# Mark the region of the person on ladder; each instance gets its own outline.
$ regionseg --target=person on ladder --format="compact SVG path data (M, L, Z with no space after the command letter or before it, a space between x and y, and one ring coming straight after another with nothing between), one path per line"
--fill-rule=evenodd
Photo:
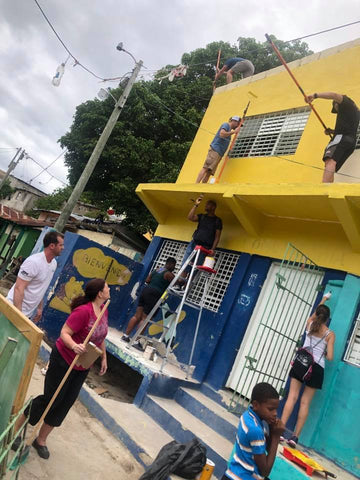
M196 222L198 223L197 228L193 234L192 240L188 245L183 258L182 264L184 264L197 244L210 251L210 255L215 255L215 250L219 242L223 226L221 218L215 215L217 205L215 200L210 199L205 203L205 214L197 214L196 212L202 200L203 196L200 196L195 200L194 205L191 209L187 217L189 221ZM178 285L178 290L183 290L186 283L186 280L191 270L190 264L181 275L182 280L179 278ZM201 251L198 260L198 265L202 265L207 255Z
M333 359L335 336L334 332L328 329L327 324L330 317L330 308L323 304L331 297L331 293L326 293L313 314L307 321L306 326L306 333L303 348L309 351L313 355L314 361L311 374L306 376L305 380L300 377L294 362L289 374L290 378L290 388L287 399L282 414L281 419L285 426L289 418L299 397L300 391L303 384L306 384L302 395L294 435L286 441L291 447L296 448L300 434L307 418L311 402L317 389L322 389L325 365L325 358L330 361ZM282 436L281 441L286 440Z
M241 120L239 116L232 116L228 122L224 122L219 128L211 143L205 162L196 179L196 183L207 183L211 175L214 175L217 167L226 151L230 143L231 136L239 132Z
M325 183L334 183L334 173L339 171L340 169L355 149L357 140L357 132L359 124L360 113L354 101L345 95L339 94L332 92L324 92L306 96L307 103L311 103L315 99L324 99L333 100L331 113L337 113L335 129L326 129L324 133L333 135L333 138L326 147L323 158L325 165L322 182Z
M137 308L135 313L128 323L126 330L122 338L122 340L128 343L130 342L130 334L141 322L147 318L147 316L151 311L169 285L174 277L173 272L176 266L176 259L172 257L168 257L166 261L165 266L152 271L148 276L145 281L147 284L143 289L140 295ZM139 350L143 351L143 349L139 341L138 341L132 345Z

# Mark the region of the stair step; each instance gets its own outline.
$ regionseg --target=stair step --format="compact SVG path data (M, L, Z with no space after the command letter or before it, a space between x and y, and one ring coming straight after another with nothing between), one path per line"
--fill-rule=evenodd
M234 442L239 421L238 417L229 412L225 408L215 401L208 397L203 393L201 391L185 387L181 387L177 392L175 398L176 402L178 403L196 417L231 442Z
M201 440L207 448L207 457L215 463L215 476L221 478L226 468L226 464L233 447L233 443L226 439L189 412L174 400L155 396L149 394L141 407L164 428L170 434L179 442L185 443L191 440L195 436Z

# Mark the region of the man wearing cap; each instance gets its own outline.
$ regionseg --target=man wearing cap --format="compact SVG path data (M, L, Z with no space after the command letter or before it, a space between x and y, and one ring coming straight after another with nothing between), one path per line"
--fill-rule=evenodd
M222 74L226 75L227 81L226 79L227 85L233 81L233 74L242 74L242 78L246 78L251 76L254 74L255 68L251 61L240 57L235 57L227 60L224 65L220 70L218 68L215 78L215 82Z
M210 146L207 157L203 166L196 179L196 183L207 183L210 176L215 174L216 169L222 157L225 153L229 145L231 136L239 132L240 118L239 116L232 116L229 121L222 124L218 130Z
M354 101L345 95L329 92L315 93L312 95L307 95L306 99L307 103L311 103L316 98L333 100L333 104L331 112L337 114L335 129L326 129L324 133L333 135L333 138L325 149L323 159L325 166L322 183L332 183L334 180L334 173L338 172L348 158L353 152L355 148L357 139L357 132L359 123L360 113Z

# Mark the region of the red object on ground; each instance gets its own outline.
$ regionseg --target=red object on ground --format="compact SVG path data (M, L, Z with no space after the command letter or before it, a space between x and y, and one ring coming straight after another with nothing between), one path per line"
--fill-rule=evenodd
M284 447L283 450L283 454L286 458L295 463L306 469L306 474L310 476L312 476L312 475L315 470L315 469L306 463L296 456L286 447ZM310 458L303 452L300 453L307 458Z
M108 209L107 211L108 215L112 215L116 212L112 209Z

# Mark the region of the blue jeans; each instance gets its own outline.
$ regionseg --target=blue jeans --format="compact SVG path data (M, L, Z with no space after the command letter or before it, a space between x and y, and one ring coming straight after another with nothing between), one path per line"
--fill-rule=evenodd
M183 258L182 265L183 265L190 255L194 249L196 245L194 241L192 240L188 245L185 251L184 257ZM200 251L199 257L198 258L197 265L201 265L203 264L206 257L206 254ZM191 270L191 266L190 264L186 267L185 271L188 275L189 274Z

